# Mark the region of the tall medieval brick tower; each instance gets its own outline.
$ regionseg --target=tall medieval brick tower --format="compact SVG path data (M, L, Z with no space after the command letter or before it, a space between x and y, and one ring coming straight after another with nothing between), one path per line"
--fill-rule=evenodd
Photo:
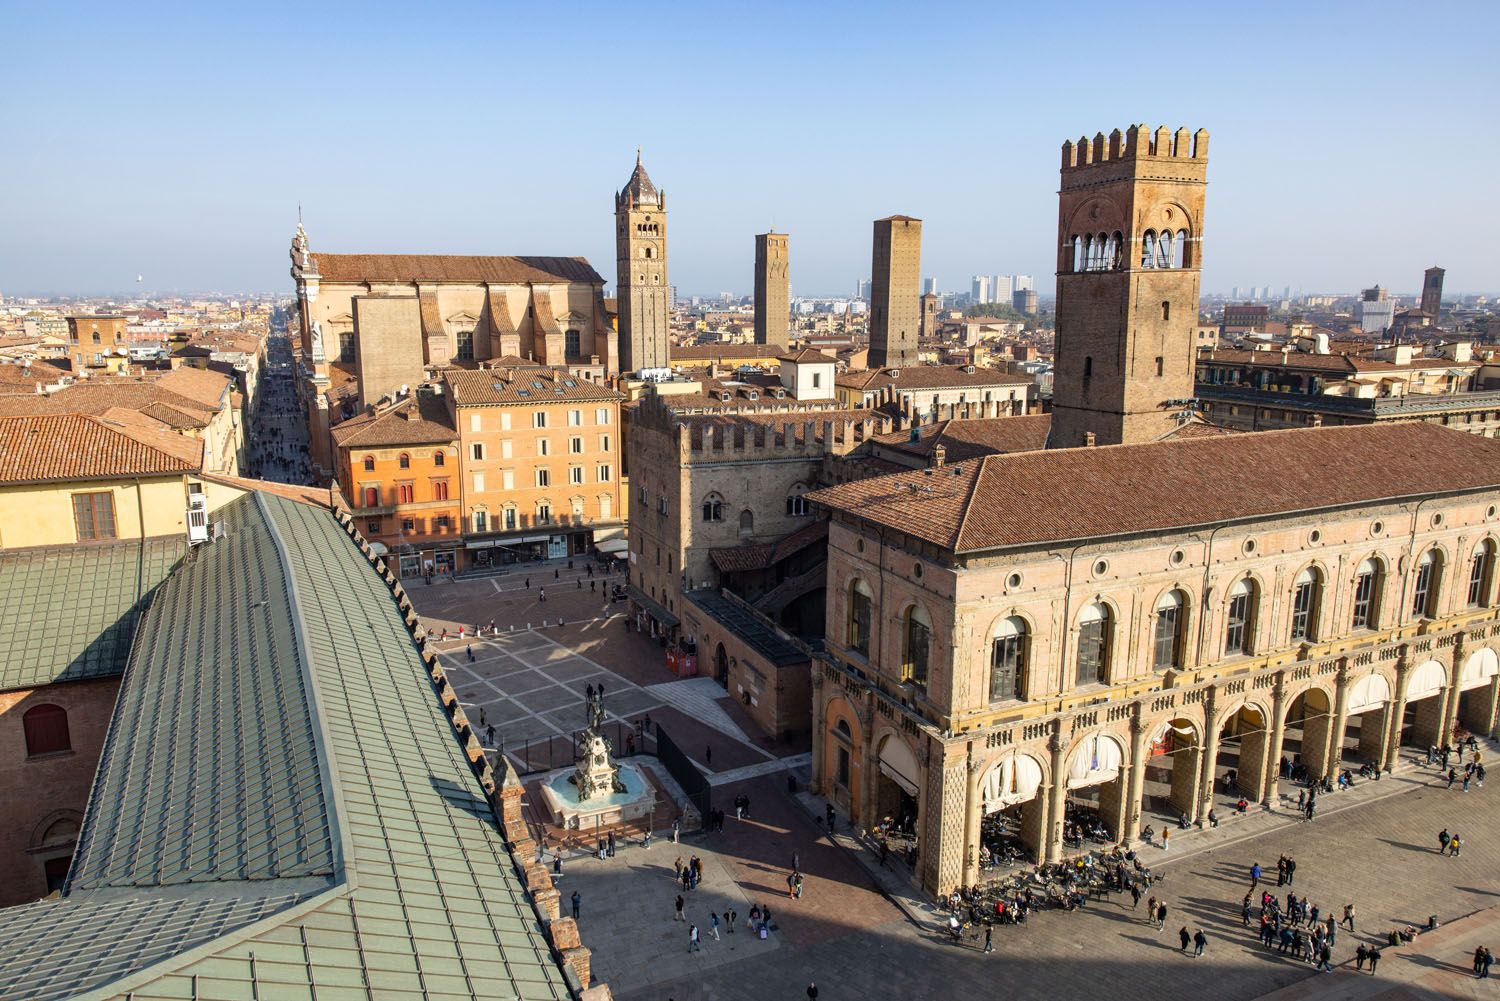
M897 215L875 221L872 254L872 282L869 325L870 341L868 364L871 369L915 365L918 359L918 332L920 324L920 269L921 219Z
M755 343L784 347L788 346L790 318L789 287L789 257L788 234L770 233L755 235L754 315Z
M670 299L667 271L666 213L664 193L654 186L644 168L638 151L637 164L626 185L615 197L617 233L617 296L619 324L620 365L622 373L668 367L668 338Z
M1050 447L1077 447L1093 441L1099 445L1151 441L1174 427L1174 401L1188 400L1194 393L1194 332L1198 317L1208 132L1137 126L1063 144L1062 154L1057 271L1057 331Z
M1435 324L1441 313L1441 304L1445 272L1443 268L1435 266L1425 271L1420 306L1421 310L1432 318L1431 322Z

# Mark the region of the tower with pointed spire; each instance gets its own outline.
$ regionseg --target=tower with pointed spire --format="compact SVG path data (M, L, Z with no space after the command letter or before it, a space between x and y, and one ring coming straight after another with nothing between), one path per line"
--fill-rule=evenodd
M615 197L617 237L617 301L621 371L634 372L668 366L668 337L670 302L667 267L666 215L664 192L657 189L645 171L638 148L636 165L626 185Z

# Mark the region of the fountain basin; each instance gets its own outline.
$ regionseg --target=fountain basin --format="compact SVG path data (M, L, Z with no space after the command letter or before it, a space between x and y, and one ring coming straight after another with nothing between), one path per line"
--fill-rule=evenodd
M585 802L579 802L577 788L570 780L575 770L570 768L553 771L543 778L540 790L553 824L564 828L579 829L630 822L646 817L651 813L656 794L650 782L638 767L629 763L620 763L618 767L618 777L626 791L595 797Z

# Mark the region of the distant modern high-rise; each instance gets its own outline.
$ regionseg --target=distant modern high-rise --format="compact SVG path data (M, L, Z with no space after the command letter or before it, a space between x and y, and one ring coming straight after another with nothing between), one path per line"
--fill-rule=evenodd
M1420 307L1423 313L1427 314L1435 321L1440 314L1445 270L1435 266L1425 271Z
M658 190L647 175L638 152L637 164L626 185L615 197L617 228L617 300L621 370L630 372L668 367L669 292L664 192Z
M921 219L897 215L874 221L873 233L869 364L871 368L902 367L917 362L918 353Z
M938 286L936 278L932 277L923 278L923 294L926 295L930 294L935 296L938 292Z
M1030 275L1014 275L1012 279L1012 292L1019 291L1034 290L1035 286L1034 281L1034 277Z
M1288 285L1284 287L1283 298L1289 300L1291 299L1292 293L1292 287Z
M1232 286L1230 298L1234 300L1238 300L1241 299L1241 286Z
M1014 277L1009 275L998 275L993 277L992 292L993 301L1000 303L1010 303L1014 285Z
M1367 333L1382 333L1389 329L1394 321L1395 302L1389 298L1387 290L1379 285L1362 291L1360 300L1356 304L1355 312L1356 320L1363 331Z
M788 235L771 232L755 236L754 316L755 343L784 347L788 346L789 308L790 300Z
M990 281L988 276L976 275L971 278L971 300L976 304L984 304L992 301Z
M871 281L868 279L856 282L856 298L862 301L869 302L870 298Z

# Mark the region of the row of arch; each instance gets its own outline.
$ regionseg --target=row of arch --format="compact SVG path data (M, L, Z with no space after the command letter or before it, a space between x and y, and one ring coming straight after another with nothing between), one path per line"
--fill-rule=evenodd
M1226 590L1218 652L1224 658L1258 654L1261 642L1272 648L1324 640L1327 575L1320 565L1308 564L1293 578L1285 644L1266 640L1261 625L1263 586L1252 573L1240 577ZM1048 693L1030 693L1028 672L1034 628L1023 614L1014 613L1001 617L990 631L989 702L1022 701ZM1073 675L1063 683L1074 688L1109 684L1115 675L1112 655L1118 613L1103 596L1085 604L1075 620ZM1192 598L1186 587L1174 585L1158 596L1152 611L1149 655L1153 671L1182 669L1188 663ZM1376 555L1359 562L1351 579L1347 626L1350 632L1376 628L1381 620L1388 568L1384 558ZM901 680L925 686L933 636L932 620L920 601L910 601L902 611ZM1419 556L1410 594L1409 613L1416 618L1437 617L1444 586L1444 552L1434 545ZM854 577L847 590L846 647L868 658L874 615L874 594L867 581ZM1497 550L1495 539L1482 539L1473 548L1461 598L1469 608L1487 608L1493 599Z
M1123 270L1129 242L1119 230L1109 233L1074 234L1070 239L1072 251L1072 272L1089 272ZM1148 229L1139 238L1140 250L1139 265L1140 269L1179 269L1193 266L1191 243L1188 230Z
M805 496L810 488L807 484L799 482L792 485L785 498L785 514L793 518L811 515L811 506ZM706 523L719 523L725 521L726 502L724 497L716 491L711 491L704 498L700 507L701 520ZM748 508L741 511L739 517L742 534L753 533L754 513Z

